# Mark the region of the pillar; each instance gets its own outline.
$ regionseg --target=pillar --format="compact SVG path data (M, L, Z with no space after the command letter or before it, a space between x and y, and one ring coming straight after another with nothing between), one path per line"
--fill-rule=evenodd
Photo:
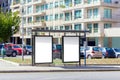
M112 47L112 37L108 37L108 47Z

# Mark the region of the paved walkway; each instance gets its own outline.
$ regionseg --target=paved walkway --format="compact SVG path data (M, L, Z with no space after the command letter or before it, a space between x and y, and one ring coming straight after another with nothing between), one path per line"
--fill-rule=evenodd
M65 66L57 66L59 67L51 66L19 66L19 64L8 61L1 59L0 60L0 73L2 73L6 72L4 73L9 72L9 73L16 72L68 72L72 71L70 72L74 71L72 72L77 71L77 72L86 71L120 71L120 66L119 65L117 66L94 66L96 65L90 66L82 66L78 67L80 66L74 66L76 65L72 66L74 65L70 66L71 65Z

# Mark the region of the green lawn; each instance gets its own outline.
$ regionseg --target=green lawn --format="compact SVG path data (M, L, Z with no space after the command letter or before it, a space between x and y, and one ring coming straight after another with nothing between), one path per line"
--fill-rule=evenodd
M86 59L86 64L120 64L120 58L108 58L106 59ZM32 64L32 60L30 59L26 59L22 60L21 58L14 57L16 58L9 57L8 59L8 57L6 58L5 56L4 60L6 60L18 63L23 64ZM58 59L54 59L56 60L53 60L53 64L60 64L58 65L62 64L61 65L63 64L62 61L63 60ZM84 59L81 59L81 64L84 64ZM71 63L69 64L73 64L75 63Z
M9 57L8 59L8 57L6 58L5 56L4 60L12 61L13 62L21 64L31 64L31 62L32 64L31 59L26 59L22 60L21 58L16 58L18 57L13 58Z

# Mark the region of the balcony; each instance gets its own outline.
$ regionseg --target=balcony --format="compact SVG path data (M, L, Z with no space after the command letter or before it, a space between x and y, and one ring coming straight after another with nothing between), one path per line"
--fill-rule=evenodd
M47 1L43 0L34 0L34 4L33 2L34 5L41 4L43 4Z
M20 7L20 3L18 3L14 2L13 5L10 5L11 8L18 7Z
M33 22L24 24L24 27L26 27L30 26L34 28L41 28L46 26L46 22L44 21L40 21L42 22Z
M115 27L117 28L112 28L104 29L105 37L120 37L120 27Z
M46 15L46 12L44 11L40 11L42 12L34 12L33 16L35 16L40 15L38 16Z
M84 7L89 7L100 6L109 7L116 8L120 7L120 2L117 2L115 1L111 3L106 3L101 0L98 1L89 3L86 1L84 3Z
M107 18L101 17L102 22L103 21L116 22L120 22L120 16L118 15L119 16L114 15L116 16L112 16L112 18Z

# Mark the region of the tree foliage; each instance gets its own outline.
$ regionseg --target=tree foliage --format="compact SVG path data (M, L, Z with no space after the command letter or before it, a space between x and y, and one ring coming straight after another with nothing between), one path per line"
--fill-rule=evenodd
M9 40L12 35L13 32L15 34L19 29L20 17L18 16L18 12L13 12L15 13L9 12L5 12L7 13L1 12L0 13L0 40L4 42ZM16 27L14 28L16 29L12 30L12 26Z

